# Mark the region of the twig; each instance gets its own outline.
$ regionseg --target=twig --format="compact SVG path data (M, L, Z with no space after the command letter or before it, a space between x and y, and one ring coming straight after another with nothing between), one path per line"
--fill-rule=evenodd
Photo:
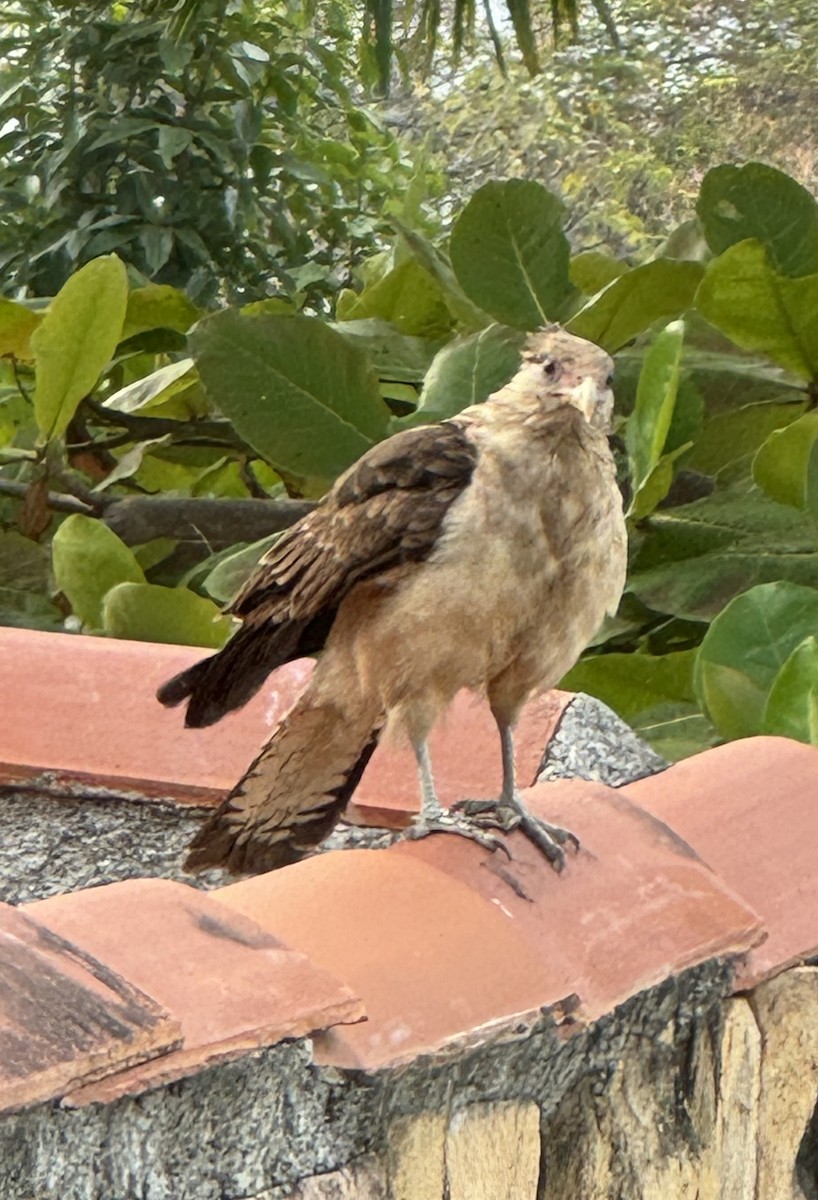
M48 507L57 512L95 516L99 516L99 511L93 507L71 496L57 493L49 492L47 498ZM17 498L23 499L29 490L31 484L0 479L0 494Z

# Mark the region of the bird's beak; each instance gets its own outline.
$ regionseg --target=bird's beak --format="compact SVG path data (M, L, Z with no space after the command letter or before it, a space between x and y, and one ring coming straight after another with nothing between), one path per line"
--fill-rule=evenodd
M594 379L586 378L569 392L570 403L581 411L589 423L593 423L593 418L602 397L598 385Z

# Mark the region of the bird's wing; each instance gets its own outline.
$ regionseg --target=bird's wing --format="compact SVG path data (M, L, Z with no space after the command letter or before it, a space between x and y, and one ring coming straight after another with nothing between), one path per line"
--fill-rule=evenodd
M432 550L449 507L468 485L476 460L477 450L459 424L447 423L405 431L373 447L336 484L321 505L288 530L263 559L227 610L244 619L242 626L219 653L201 660L163 684L156 695L165 706L187 701L186 724L193 728L213 724L228 712L243 706L261 687L269 673L286 662L321 651L340 603L355 584L401 564L422 561Z
M448 422L404 431L373 447L338 481L323 503L289 530L262 559L257 569L227 610L255 626L269 622L310 620L329 607L334 610L355 583L398 565L427 558L435 543L448 509L468 484L476 463L477 449L460 425Z

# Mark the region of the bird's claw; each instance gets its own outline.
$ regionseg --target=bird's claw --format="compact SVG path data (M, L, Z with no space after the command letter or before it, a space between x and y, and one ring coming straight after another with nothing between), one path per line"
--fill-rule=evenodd
M509 860L513 860L513 854L504 840L490 833L478 822L472 820L467 816L459 817L449 810L441 813L438 817L430 818L420 814L402 834L404 840L418 840L437 832L453 833L472 841L484 849L493 853L499 850L505 854ZM503 828L498 825L492 825L491 828Z
M560 826L548 823L530 814L521 799L512 801L501 800L462 800L453 805L451 811L462 813L482 829L496 828L508 833L518 829L539 849L558 872L563 870L566 860L564 846L570 846L576 852L581 847L578 838L570 831Z

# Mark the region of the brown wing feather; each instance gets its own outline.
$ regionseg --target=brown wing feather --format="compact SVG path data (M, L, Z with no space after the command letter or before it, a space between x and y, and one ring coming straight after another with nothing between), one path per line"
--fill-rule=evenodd
M459 425L450 422L405 431L372 448L339 480L320 506L287 531L267 554L227 610L243 619L243 626L223 650L168 681L157 693L163 704L176 704L190 696L185 723L191 726L209 725L248 701L271 671L286 662L321 650L340 602L358 582L402 564L425 559L435 545L447 510L469 483L476 461L476 448Z

